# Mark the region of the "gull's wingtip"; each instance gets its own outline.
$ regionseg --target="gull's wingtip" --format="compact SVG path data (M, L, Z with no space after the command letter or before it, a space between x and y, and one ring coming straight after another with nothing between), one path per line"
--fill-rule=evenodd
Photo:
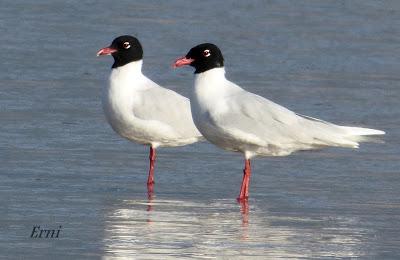
M347 133L351 135L361 136L376 135L384 135L387 133L384 131L375 129L356 127L349 127L345 126L344 129L346 129Z

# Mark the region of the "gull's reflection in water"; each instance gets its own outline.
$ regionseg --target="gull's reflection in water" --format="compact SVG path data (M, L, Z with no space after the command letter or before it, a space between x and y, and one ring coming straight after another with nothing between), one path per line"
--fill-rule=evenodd
M109 213L105 224L104 241L104 250L106 258L135 259L160 259L193 258L206 259L222 257L229 259L254 257L259 258L295 258L320 256L325 257L338 257L343 258L363 256L365 249L362 241L371 236L371 231L358 229L357 219L353 218L325 216L305 217L294 216L290 214L277 213L273 214L267 210L262 210L256 206L256 201L245 202L238 204L233 200L214 200L208 201L196 200L171 200L159 199L153 194L149 194L148 200L126 200L119 204L118 208Z
M155 197L154 192L154 187L149 188L148 186L148 198L147 207L146 211L149 212L153 211L153 205L154 195ZM152 223L151 216L151 214L148 215L147 223L150 224Z
M244 227L248 226L249 218L249 203L247 199L245 200L239 201L240 207L240 211L242 215L242 226Z

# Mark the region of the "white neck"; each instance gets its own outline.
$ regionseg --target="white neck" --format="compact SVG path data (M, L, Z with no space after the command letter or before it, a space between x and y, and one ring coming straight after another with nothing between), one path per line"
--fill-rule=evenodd
M219 67L221 68L216 68L197 74L195 74L194 87L194 91L198 93L196 94L205 93L202 95L211 95L216 94L221 91L225 84L224 84L227 80L225 77L225 71L224 67Z
M225 71L224 67L220 67L218 68L214 68L201 73L195 74L195 81L199 80L203 80L206 76L207 77L207 81L218 80L225 79Z
M141 72L143 61L144 60L137 60L139 61L134 61L122 66L115 68L112 69L112 73L115 71L121 74L129 73L130 74L139 74L143 73Z
M222 67L218 68L215 68L195 75L194 86L193 90L191 94L191 100L193 100L193 105L203 107L207 106L211 103L217 103L220 97L226 95L229 91L229 81L225 77L225 69Z
M225 71L224 67L220 67L222 68L214 68L198 74L195 74L194 83L194 90L196 91L200 91L199 87L203 91L210 93L210 94L216 90L213 86L217 85L221 85L220 83L225 81L226 80L225 75Z
M132 89L132 88L139 89L145 86L144 81L146 81L146 77L143 75L141 70L143 61L141 60L137 61L131 62L123 66L118 67L112 69L109 80L110 80L110 87L124 88L125 87Z

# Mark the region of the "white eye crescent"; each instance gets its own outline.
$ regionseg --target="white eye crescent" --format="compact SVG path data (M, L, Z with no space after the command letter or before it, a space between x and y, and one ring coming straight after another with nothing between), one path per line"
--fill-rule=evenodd
M207 49L203 51L203 56L205 57L209 57L211 54L210 50Z
M129 49L131 46L129 42L125 42L124 41L123 46L125 49Z

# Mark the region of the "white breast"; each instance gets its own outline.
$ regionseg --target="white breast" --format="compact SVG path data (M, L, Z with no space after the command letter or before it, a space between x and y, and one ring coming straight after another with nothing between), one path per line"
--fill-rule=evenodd
M122 136L137 141L141 140L136 140L134 132L135 119L132 108L135 97L136 88L141 85L144 76L137 67L142 65L135 62L113 69L109 78L109 85L104 89L102 102L105 115L107 120L114 130L115 131Z
M191 107L193 119L196 126L204 137L209 141L227 150L237 150L235 146L235 142L218 123L218 119L228 112L229 108L225 98L242 90L242 89L234 85L230 85L225 76L225 72L224 68L215 68L196 75L193 91L191 97Z

